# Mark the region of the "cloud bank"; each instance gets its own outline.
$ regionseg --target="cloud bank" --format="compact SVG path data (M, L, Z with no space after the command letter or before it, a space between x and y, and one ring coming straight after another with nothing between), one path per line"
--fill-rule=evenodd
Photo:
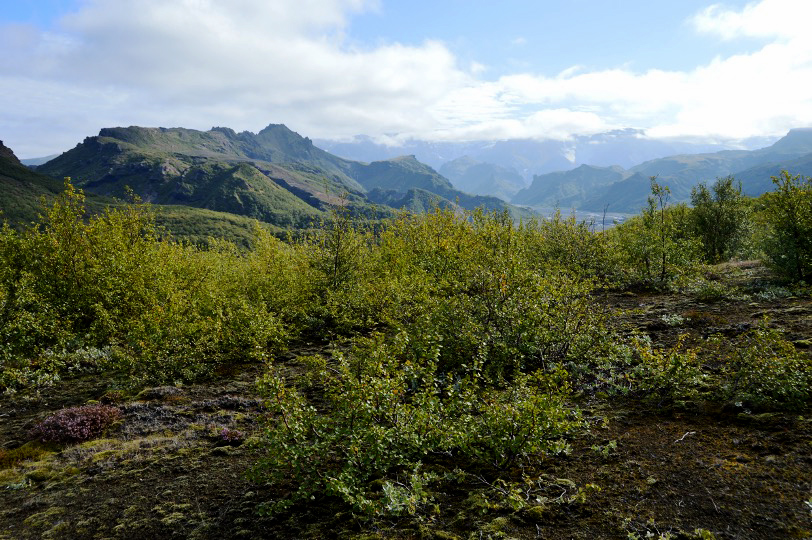
M755 39L752 52L720 58L689 71L633 71L622 67L588 72L576 66L554 76L522 72L487 81L479 64L462 66L449 47L440 41L359 46L347 37L353 15L380 7L372 0L256 0L88 0L50 32L22 25L0 27L0 45L6 53L0 59L0 108L5 142L24 158L66 149L101 127L132 124L208 128L216 124L255 131L270 123L284 123L308 137L347 138L359 133L438 140L522 138L560 138L624 127L638 127L657 137L728 139L780 134L793 127L812 125L812 40L803 23L812 19L812 3L783 0L762 0L736 12L713 4L688 21L695 31L722 40Z

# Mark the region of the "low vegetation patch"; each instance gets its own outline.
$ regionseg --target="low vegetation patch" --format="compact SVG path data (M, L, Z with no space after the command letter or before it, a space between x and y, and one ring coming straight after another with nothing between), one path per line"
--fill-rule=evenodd
M84 406L65 408L49 416L33 428L31 435L43 442L73 443L86 441L99 436L109 427L121 418L121 413L118 408L106 405L86 405Z
M340 206L319 228L283 242L258 225L246 249L217 239L194 245L173 240L159 229L149 205L123 205L91 217L85 213L82 193L70 187L44 212L42 222L21 231L0 230L0 387L10 407L0 459L6 490L32 495L53 489L89 496L83 483L105 478L117 495L96 502L116 517L110 524L72 521L70 512L36 506L8 510L34 530L82 538L133 530L146 537L160 537L175 529L191 535L317 537L335 529L397 537L542 536L566 530L566 537L595 537L609 529L621 537L725 537L724 524L743 522L762 531L755 519L770 501L752 501L756 489L736 476L770 478L774 489L789 489L799 504L781 515L777 531L802 537L800 489L812 489L808 472L789 487L773 464L798 472L803 451L792 436L769 435L775 421L807 434L812 367L808 348L809 289L802 282L805 244L797 244L790 267L770 262L778 276L753 263L708 267L709 263L773 248L755 241L789 242L776 220L786 196L805 204L805 185L789 177L775 194L756 204L741 196L727 179L696 193L695 208L669 204L669 190L652 179L652 201L640 216L602 233L559 214L550 220L515 223L508 214L444 210L365 223ZM57 408L39 397L89 375L104 385ZM163 503L147 507L128 492L144 478L161 487ZM752 507L737 507L724 489L747 489ZM698 503L687 486L706 485L713 512ZM49 444L65 449L57 456L41 450ZM220 494L205 498L195 481ZM708 225L725 219L724 235ZM251 380L232 380L247 371Z

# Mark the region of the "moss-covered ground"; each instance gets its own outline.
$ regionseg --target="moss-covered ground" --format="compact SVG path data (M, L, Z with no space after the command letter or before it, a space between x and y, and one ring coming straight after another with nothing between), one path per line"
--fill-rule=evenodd
M264 367L243 364L204 384L117 390L114 379L97 375L69 378L37 392L0 396L0 539L203 538L677 538L756 539L812 538L812 414L762 413L731 404L698 402L678 408L607 399L600 395L575 397L590 428L573 440L569 454L541 457L529 468L509 472L516 483L494 484L488 475L467 474L438 485L431 494L432 505L415 517L360 521L335 500L327 498L300 503L284 513L267 518L258 513L259 504L285 493L289 486L254 483L246 473L264 451L253 444L262 428L263 407L254 384ZM607 293L603 301L618 312L617 325L649 334L654 343L670 347L685 332L695 341L713 333L733 338L755 327L765 316L799 348L809 348L812 335L812 299L775 284L761 265L746 263L720 266L707 278L719 288L685 293ZM33 441L29 433L34 425L59 408L97 402L120 406L123 418L101 438L74 445L47 445ZM318 352L312 347L293 348L286 358L276 359L295 377L297 355ZM452 472L455 463L441 459L433 466Z

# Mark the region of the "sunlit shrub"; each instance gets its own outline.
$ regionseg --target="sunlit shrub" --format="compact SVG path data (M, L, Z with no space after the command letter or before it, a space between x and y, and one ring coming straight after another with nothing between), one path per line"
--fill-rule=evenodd
M768 263L783 276L797 281L808 280L812 274L812 178L793 175L786 171L782 171L781 176L771 178L776 186L775 190L765 196L764 214L769 228L764 247Z
M300 359L315 372L309 380L317 381L318 409L274 372L268 373L259 385L272 415L263 443L268 452L256 471L260 477L292 482L295 487L290 496L267 504L267 511L278 511L298 500L325 495L337 496L361 514L368 515L402 509L394 492L385 497L369 488L370 481L391 478L389 474L405 473L441 454L465 456L490 467L505 468L531 454L555 452L564 448L560 440L580 425L576 414L563 406L567 391L564 371L550 376L540 372L517 379L511 388L503 391L486 384L473 357L467 371L452 374L439 370L439 343L425 356L415 356L409 351L409 336L403 333L388 342L381 336L358 340L351 354L336 354L331 360L315 357Z
M685 347L684 343L688 334L682 334L674 346L666 350L652 347L648 339L639 337L632 340L632 344L639 358L639 364L634 371L635 385L640 395L649 402L661 406L680 405L698 398L705 389L705 381L707 376L703 371L698 356L698 350Z

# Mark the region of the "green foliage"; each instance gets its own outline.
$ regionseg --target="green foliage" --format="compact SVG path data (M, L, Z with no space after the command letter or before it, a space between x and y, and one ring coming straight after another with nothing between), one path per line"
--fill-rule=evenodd
M570 220L515 226L507 214L460 213L438 209L428 215L402 215L374 235L356 227L338 211L319 235L298 246L305 251L312 312L319 324L310 329L358 335L364 329L380 330L371 338L355 338L351 353L335 353L331 359L299 358L308 368L310 386L297 390L272 370L260 384L273 413L264 441L269 454L256 473L280 482L290 480L296 485L291 496L268 504L268 511L277 511L298 500L322 496L337 496L363 516L410 512L429 505L431 477L417 471L443 454L467 459L472 465L501 471L534 455L567 451L564 437L581 424L566 403L571 377L564 366L575 367L611 348L612 333L606 328L604 312L590 299L595 283L587 277L594 262L567 250L566 242L576 237L602 254L602 239L592 240L590 231Z
M18 233L5 226L0 234L0 290L2 333L0 348L0 386L9 389L50 382L77 365L75 352L87 348L109 348L108 352L95 358L96 362L79 361L80 368L110 368L120 370L128 377L159 382L189 380L210 374L219 363L241 360L260 359L283 344L286 334L269 305L245 288L245 282L233 279L234 274L242 271L246 261L232 244L216 243L208 251L159 239L150 207L134 203L86 218L83 194L66 181L66 189L45 212L41 224Z
M688 349L683 345L688 335L681 335L676 344L668 350L653 348L647 339L639 338L632 340L632 344L639 358L639 363L635 371L636 389L644 399L659 406L678 405L695 400L703 389L707 375L702 370L696 349Z
M407 512L428 498L424 486L433 476L417 473L422 464L440 455L460 456L501 470L529 455L562 450L560 439L579 426L578 418L563 405L567 394L566 373L560 370L550 375L538 371L518 378L509 390L500 390L487 384L474 361L465 373L450 374L439 369L440 343L424 357L413 354L409 336L402 332L389 341L380 335L357 339L351 354L336 353L329 362L320 357L300 359L309 365L314 386L309 390L319 392L318 409L277 374L268 373L259 385L274 415L266 432L267 456L257 471L260 476L268 475L278 482L289 478L296 486L292 495L267 506L268 511L278 511L299 500L325 495L339 497L361 515ZM396 487L399 474L410 478L409 487ZM382 494L370 485L380 479L384 488Z
M807 353L799 351L777 330L768 326L768 321L764 320L759 327L746 334L734 350L722 356L724 384L722 385L724 398L757 409L778 409L801 410L808 406L812 396L812 357Z
M691 214L694 232L702 242L702 250L705 261L714 264L730 259L742 246L747 232L749 219L748 208L741 190L741 183L734 185L734 178L730 176L723 178L718 178L710 189L703 181L691 190L691 202L694 208Z
M812 178L791 175L788 171L782 171L781 177L771 177L776 187L775 191L766 195L765 216L769 231L764 248L768 261L776 271L788 278L800 281L808 280L812 274Z
M35 461L52 449L38 441L31 441L21 446L13 449L0 449L0 470L7 469L15 466L19 463L25 461Z
M651 182L652 195L648 198L648 207L643 209L641 215L628 220L611 231L620 254L622 270L626 273L625 282L647 286L664 287L675 280L695 272L699 256L699 243L689 232L688 209L683 205L669 206L670 192L668 186L660 185L653 176Z

